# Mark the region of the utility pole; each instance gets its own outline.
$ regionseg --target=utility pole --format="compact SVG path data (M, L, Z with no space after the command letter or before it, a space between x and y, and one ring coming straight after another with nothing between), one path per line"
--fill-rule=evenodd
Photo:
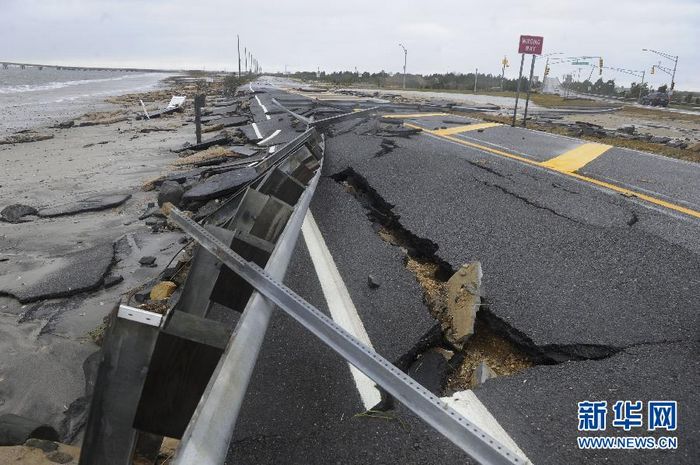
M403 76L403 89L406 89L406 75L407 55L407 49L400 42L399 45L404 51L404 57Z
M244 47L244 52L245 66L244 68L247 75L248 69L248 56L247 47Z
M478 67L477 69L476 67L475 74L474 92L476 95L477 91L477 87L478 73Z
M240 46L240 38L238 34L237 35L237 41L238 61L238 77L240 80L241 76L241 65Z
M668 53L657 51L656 50L643 48L642 51L646 51L654 53L667 59L674 62L674 65L671 73L670 74L667 70L660 66L657 67L671 76L671 84L670 88L669 97L672 96L675 86L675 74L677 69L677 65L679 56L675 56Z

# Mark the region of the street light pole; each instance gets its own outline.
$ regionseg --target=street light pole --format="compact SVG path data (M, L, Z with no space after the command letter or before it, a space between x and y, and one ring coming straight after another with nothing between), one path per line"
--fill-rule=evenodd
M478 72L478 68L476 68L475 73L474 93L475 95L477 92L477 86Z
M238 60L238 77L240 80L241 76L241 66L240 47L240 39L238 34L237 36L237 40Z
M407 49L400 42L399 45L404 51L404 58L403 77L403 89L406 89L406 74L407 54Z

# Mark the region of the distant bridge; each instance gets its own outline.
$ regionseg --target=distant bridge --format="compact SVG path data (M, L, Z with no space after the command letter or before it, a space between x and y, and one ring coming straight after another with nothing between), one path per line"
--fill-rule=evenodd
M24 69L29 67L41 70L45 68L51 68L59 70L90 71L104 71L127 72L183 72L184 70L147 69L143 68L99 67L71 66L30 63L8 62L1 62L3 69L7 69L10 67L17 67Z

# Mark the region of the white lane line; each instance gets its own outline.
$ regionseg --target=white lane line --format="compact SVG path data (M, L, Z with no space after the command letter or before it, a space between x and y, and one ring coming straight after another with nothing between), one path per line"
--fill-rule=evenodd
M282 131L279 129L277 129L269 136L263 140L262 139L259 143L258 141L258 145L262 145L277 136Z
M258 104L261 108L265 114L266 119L271 119L271 117L267 114L268 112L267 108L262 103L257 95L256 94L255 98Z
M486 407L471 390L458 391L449 397L442 397L441 399L456 411L482 429L505 446L518 453L530 463L531 462L524 453L488 410Z
M269 147L268 151L270 154L274 153L276 149L276 145L273 145Z
M252 123L252 126L255 132L257 137L260 139L263 137L256 123Z
M310 211L307 211L302 227L302 233L309 252L325 298L332 317L335 322L367 346L372 348L372 344L344 283L338 271L332 256ZM370 409L381 401L381 395L374 382L352 365L348 364L365 409Z

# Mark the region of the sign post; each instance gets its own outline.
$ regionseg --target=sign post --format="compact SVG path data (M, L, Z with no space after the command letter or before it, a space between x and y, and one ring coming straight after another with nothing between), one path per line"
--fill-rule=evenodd
M531 68L528 83L527 94L524 111L523 121L522 123L523 127L526 127L526 123L528 107L530 98L532 83L534 67L535 65L536 55L532 54Z
M516 123L516 117L519 98L521 81L524 61L525 54L523 53L521 57L521 60L519 74L517 84L516 96L515 105L512 123L512 127L514 127Z
M529 102L532 79L534 70L535 56L542 54L543 37L535 36L521 35L520 38L518 54L519 52L521 55L521 62L519 75L517 85L515 106L513 115L512 126L514 127L516 123L516 119L522 73L524 62L525 54L529 54L533 55L528 85L527 96L525 107L525 112L523 122L524 127L527 114L527 110Z

